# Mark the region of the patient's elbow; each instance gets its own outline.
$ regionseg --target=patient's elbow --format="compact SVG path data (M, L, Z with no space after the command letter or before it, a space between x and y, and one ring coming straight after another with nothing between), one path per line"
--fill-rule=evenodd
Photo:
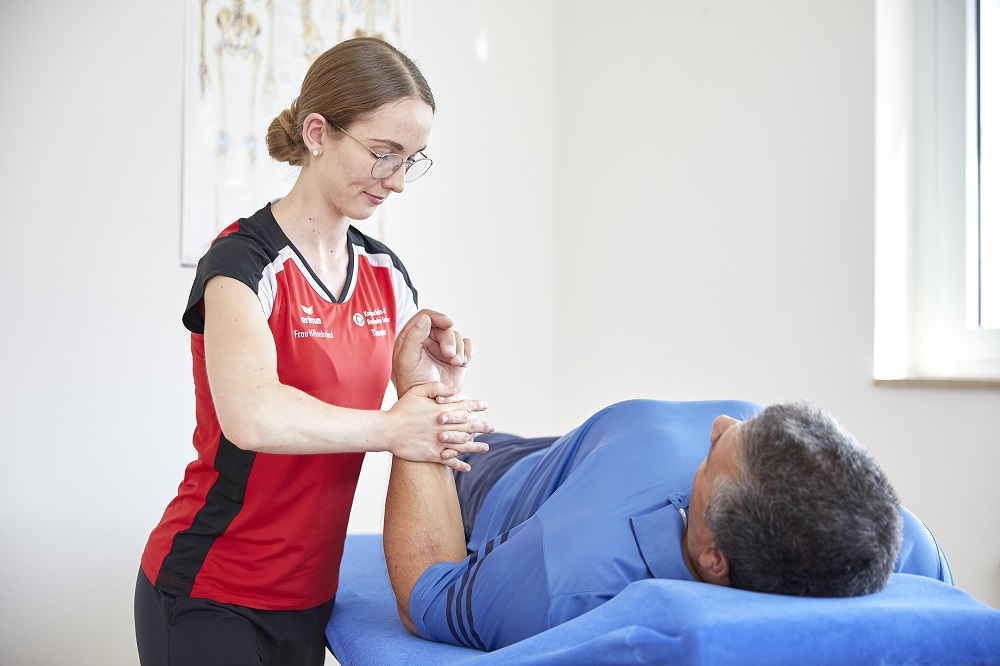
M420 638L420 635L411 619L408 609L405 604L402 604L397 601L397 609L400 620L406 629L411 633Z

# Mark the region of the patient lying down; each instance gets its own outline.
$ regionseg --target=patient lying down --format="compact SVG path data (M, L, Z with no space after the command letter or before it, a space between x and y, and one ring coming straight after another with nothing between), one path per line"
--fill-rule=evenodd
M929 531L897 502L894 491L874 458L826 413L808 404L759 405L740 401L671 402L636 400L609 406L563 437L529 440L498 434L479 436L491 447L457 483L453 471L441 465L393 459L383 535L387 565L402 624L425 639L490 650L506 646L574 618L608 601L632 582L648 578L679 579L787 595L838 597L862 595L881 590L894 570L952 582L946 558Z

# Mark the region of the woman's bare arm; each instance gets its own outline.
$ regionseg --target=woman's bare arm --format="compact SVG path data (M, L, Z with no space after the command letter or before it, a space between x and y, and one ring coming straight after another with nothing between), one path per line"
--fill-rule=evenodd
M242 283L223 275L210 279L205 288L205 352L209 383L220 424L227 438L240 448L269 453L305 454L356 451L387 451L407 459L439 463L464 471L469 466L453 457L457 454L482 450L480 445L470 441L470 435L483 425L475 420L447 422L445 415L461 409L473 414L486 407L478 400L465 400L458 403L440 404L434 399L440 395L453 395L454 390L437 383L415 386L387 411L350 409L330 405L279 381L274 341L256 295Z

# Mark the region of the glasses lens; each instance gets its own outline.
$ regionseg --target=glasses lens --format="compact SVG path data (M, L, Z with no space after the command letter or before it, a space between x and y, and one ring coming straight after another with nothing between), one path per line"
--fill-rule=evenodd
M386 154L376 160L371 172L373 177L380 180L390 177L395 171L399 169L403 162L402 157L396 154Z
M422 158L415 161L410 165L405 174L404 179L407 182L415 181L425 174L429 170L433 163L431 159L427 158Z

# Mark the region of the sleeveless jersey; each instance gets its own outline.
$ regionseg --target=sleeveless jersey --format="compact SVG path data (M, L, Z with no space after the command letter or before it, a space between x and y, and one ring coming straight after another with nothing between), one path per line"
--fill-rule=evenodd
M224 437L215 412L206 373L201 305L206 282L217 274L235 278L256 292L275 341L279 380L327 403L357 409L380 409L390 377L392 351L398 330L416 311L417 295L401 262L387 247L351 227L348 232L350 259L347 282L338 298L329 293L280 229L268 205L249 218L237 221L221 233L199 263L183 322L190 331L196 400L195 459L187 467L177 494L150 537L142 557L142 569L157 588L175 595L204 598L266 610L300 610L314 607L335 596L348 520L364 454L280 455L241 450Z

